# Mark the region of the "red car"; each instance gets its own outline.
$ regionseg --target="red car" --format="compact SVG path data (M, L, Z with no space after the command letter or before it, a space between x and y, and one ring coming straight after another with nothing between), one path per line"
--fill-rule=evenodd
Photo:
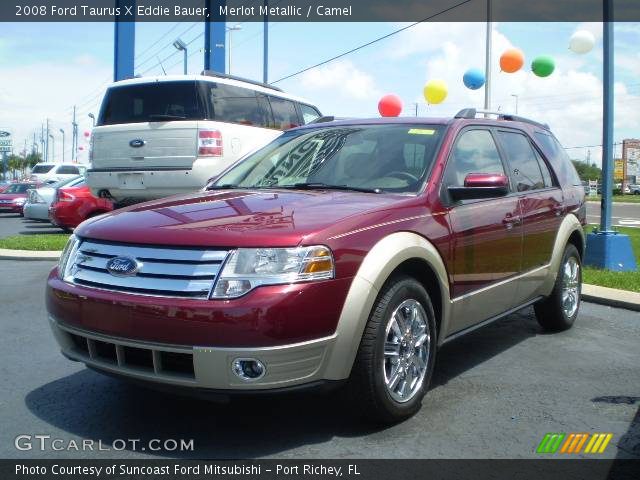
M387 423L415 414L429 388L438 348L444 343L532 304L541 327L552 332L570 328L578 316L586 213L584 189L570 160L547 126L520 117L498 114L498 119L478 118L473 108L447 119L390 118L335 121L291 129L226 171L203 191L132 206L81 224L48 279L46 299L50 325L65 356L116 376L200 392L203 388L224 395L250 391L282 391L343 385L357 412Z
M5 189L0 194L0 212L9 212L23 214L23 208L28 196L27 190L40 187L40 184L32 182L22 182L18 183L14 183L3 187Z
M91 192L88 186L83 182L75 186L59 188L49 209L49 217L52 224L66 231L69 231L77 226L86 219L113 210L113 204L110 200L96 197Z

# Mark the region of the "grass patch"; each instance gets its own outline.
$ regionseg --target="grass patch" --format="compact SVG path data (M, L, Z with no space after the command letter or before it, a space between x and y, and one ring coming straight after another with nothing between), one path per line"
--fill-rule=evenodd
M36 251L59 251L63 249L69 237L69 234L35 234L33 235L16 235L0 239L0 248L5 249L25 250Z
M618 202L635 203L640 203L640 195L634 195L628 194L626 195L615 195L612 197L614 203ZM600 202L601 198L600 194L595 196L587 196L586 199L588 201L595 201Z
M625 290L640 292L640 271L632 272L617 272L589 267L583 268L583 282L586 283L600 286ZM637 265L640 265L640 229L632 228L617 227L614 229L622 233L628 235L631 241L633 251L636 258ZM590 233L593 229L594 225L590 225L585 229L586 233Z

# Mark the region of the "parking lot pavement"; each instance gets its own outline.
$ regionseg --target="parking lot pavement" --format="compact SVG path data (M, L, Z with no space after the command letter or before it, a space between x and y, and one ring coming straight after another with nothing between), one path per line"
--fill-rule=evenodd
M614 202L612 212L612 226L619 226L640 228L640 203L636 204L627 204L623 205ZM593 224L598 224L600 217L600 204L597 202L587 202L587 222Z
M0 213L0 238L22 234L27 235L31 234L62 233L61 229L55 227L48 222L42 222L26 219L25 219L18 214L10 213Z
M337 396L248 397L221 404L144 390L101 375L61 357L48 329L43 302L44 278L53 263L0 261L0 287L2 342L0 405L5 413L0 434L0 458L117 458L162 457L225 458L269 457L290 458L531 458L546 432L612 432L614 437L602 457L640 458L640 353L640 313L583 303L579 319L572 330L552 335L541 332L529 308L443 347L439 357L433 386L417 416L389 428L367 426L352 419ZM110 447L116 439L140 439L140 445L147 445L150 439L194 439L194 451L108 451L18 451L14 446L15 436L43 434L68 442L89 439Z

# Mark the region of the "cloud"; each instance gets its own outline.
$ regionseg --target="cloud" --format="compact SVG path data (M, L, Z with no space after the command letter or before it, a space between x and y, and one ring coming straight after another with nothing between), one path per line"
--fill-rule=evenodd
M300 79L303 88L314 91L350 99L365 100L375 98L381 94L376 86L374 78L370 75L357 68L350 60L343 60L331 63L304 73Z

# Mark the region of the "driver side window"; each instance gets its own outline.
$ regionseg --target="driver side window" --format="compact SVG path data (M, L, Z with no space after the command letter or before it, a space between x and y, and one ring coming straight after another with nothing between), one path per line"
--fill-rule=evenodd
M466 130L459 136L454 146L445 171L444 182L445 186L455 186L459 187L464 186L464 180L467 175L471 173L492 173L505 174L505 170L495 143L491 134L488 130L480 129Z

